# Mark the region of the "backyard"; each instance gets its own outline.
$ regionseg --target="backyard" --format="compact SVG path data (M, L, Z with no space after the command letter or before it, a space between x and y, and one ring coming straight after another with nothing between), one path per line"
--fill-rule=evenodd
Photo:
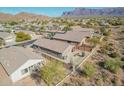
M72 74L62 83L59 85L67 85L65 86L73 85L71 86L75 85L79 86L83 85L110 85L124 85L124 67L123 54L122 50L120 51L119 52L118 48L123 49L123 45L121 44L123 36L121 38L120 35L116 35L119 34L121 30L122 32L120 33L123 33L122 29L118 28L116 29L112 29L111 35L110 33L109 36L105 36L105 37L101 43L100 44L100 48L95 52L94 53L83 65ZM116 43L119 41L120 44Z
M64 64L64 63L57 61L53 60L49 62L41 68L41 77L47 85L55 85L65 77L68 73L68 71Z

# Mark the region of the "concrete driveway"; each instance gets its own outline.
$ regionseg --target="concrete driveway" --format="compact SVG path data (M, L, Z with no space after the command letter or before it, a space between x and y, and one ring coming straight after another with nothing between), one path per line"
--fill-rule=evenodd
M0 63L0 86L7 86L12 84L11 80L4 69Z

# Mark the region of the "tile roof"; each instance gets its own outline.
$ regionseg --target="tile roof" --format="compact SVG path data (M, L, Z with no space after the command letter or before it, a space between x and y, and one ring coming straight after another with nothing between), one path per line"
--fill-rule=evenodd
M41 57L40 56L35 54L35 53L30 50L26 49L22 47L18 47L14 46L13 47L5 48L1 49L0 52L0 62L3 66L9 75L10 75L15 71L22 65L28 61L30 59L41 59Z
M6 32L0 32L0 38L1 38L5 39L9 37L14 36L14 34Z
M87 37L90 37L92 35L92 31L89 30L91 29L87 30L83 29L81 30L77 31L79 30L75 31L77 30L73 31L74 30L70 31L69 31L64 34L57 34L52 38L57 39L69 41L76 42L81 42L81 40Z
M35 43L34 41L34 45L36 45L40 47L48 49L59 53L63 53L64 51L70 44L68 44L68 43L56 40L52 40L43 38L38 39Z

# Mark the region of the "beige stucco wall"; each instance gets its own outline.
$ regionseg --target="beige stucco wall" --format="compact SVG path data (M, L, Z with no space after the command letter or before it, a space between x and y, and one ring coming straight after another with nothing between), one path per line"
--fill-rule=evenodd
M74 46L72 45L71 45L63 52L62 56L65 57L65 63L70 63L71 53L72 55L72 50Z
M38 63L42 63L43 61L40 59L32 59L34 60L29 60L19 68L14 72L10 75L10 79L11 78L13 82L15 82L31 74L30 73L30 72L27 73L23 75L22 74L21 72L22 70L31 66Z

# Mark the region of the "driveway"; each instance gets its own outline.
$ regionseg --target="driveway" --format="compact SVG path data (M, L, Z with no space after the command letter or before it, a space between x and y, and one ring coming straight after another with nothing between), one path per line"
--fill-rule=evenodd
M12 84L11 80L5 71L1 64L0 65L0 86L7 86Z
M30 78L32 77L28 76L24 78L14 83L13 82L13 86L36 86L35 81Z

